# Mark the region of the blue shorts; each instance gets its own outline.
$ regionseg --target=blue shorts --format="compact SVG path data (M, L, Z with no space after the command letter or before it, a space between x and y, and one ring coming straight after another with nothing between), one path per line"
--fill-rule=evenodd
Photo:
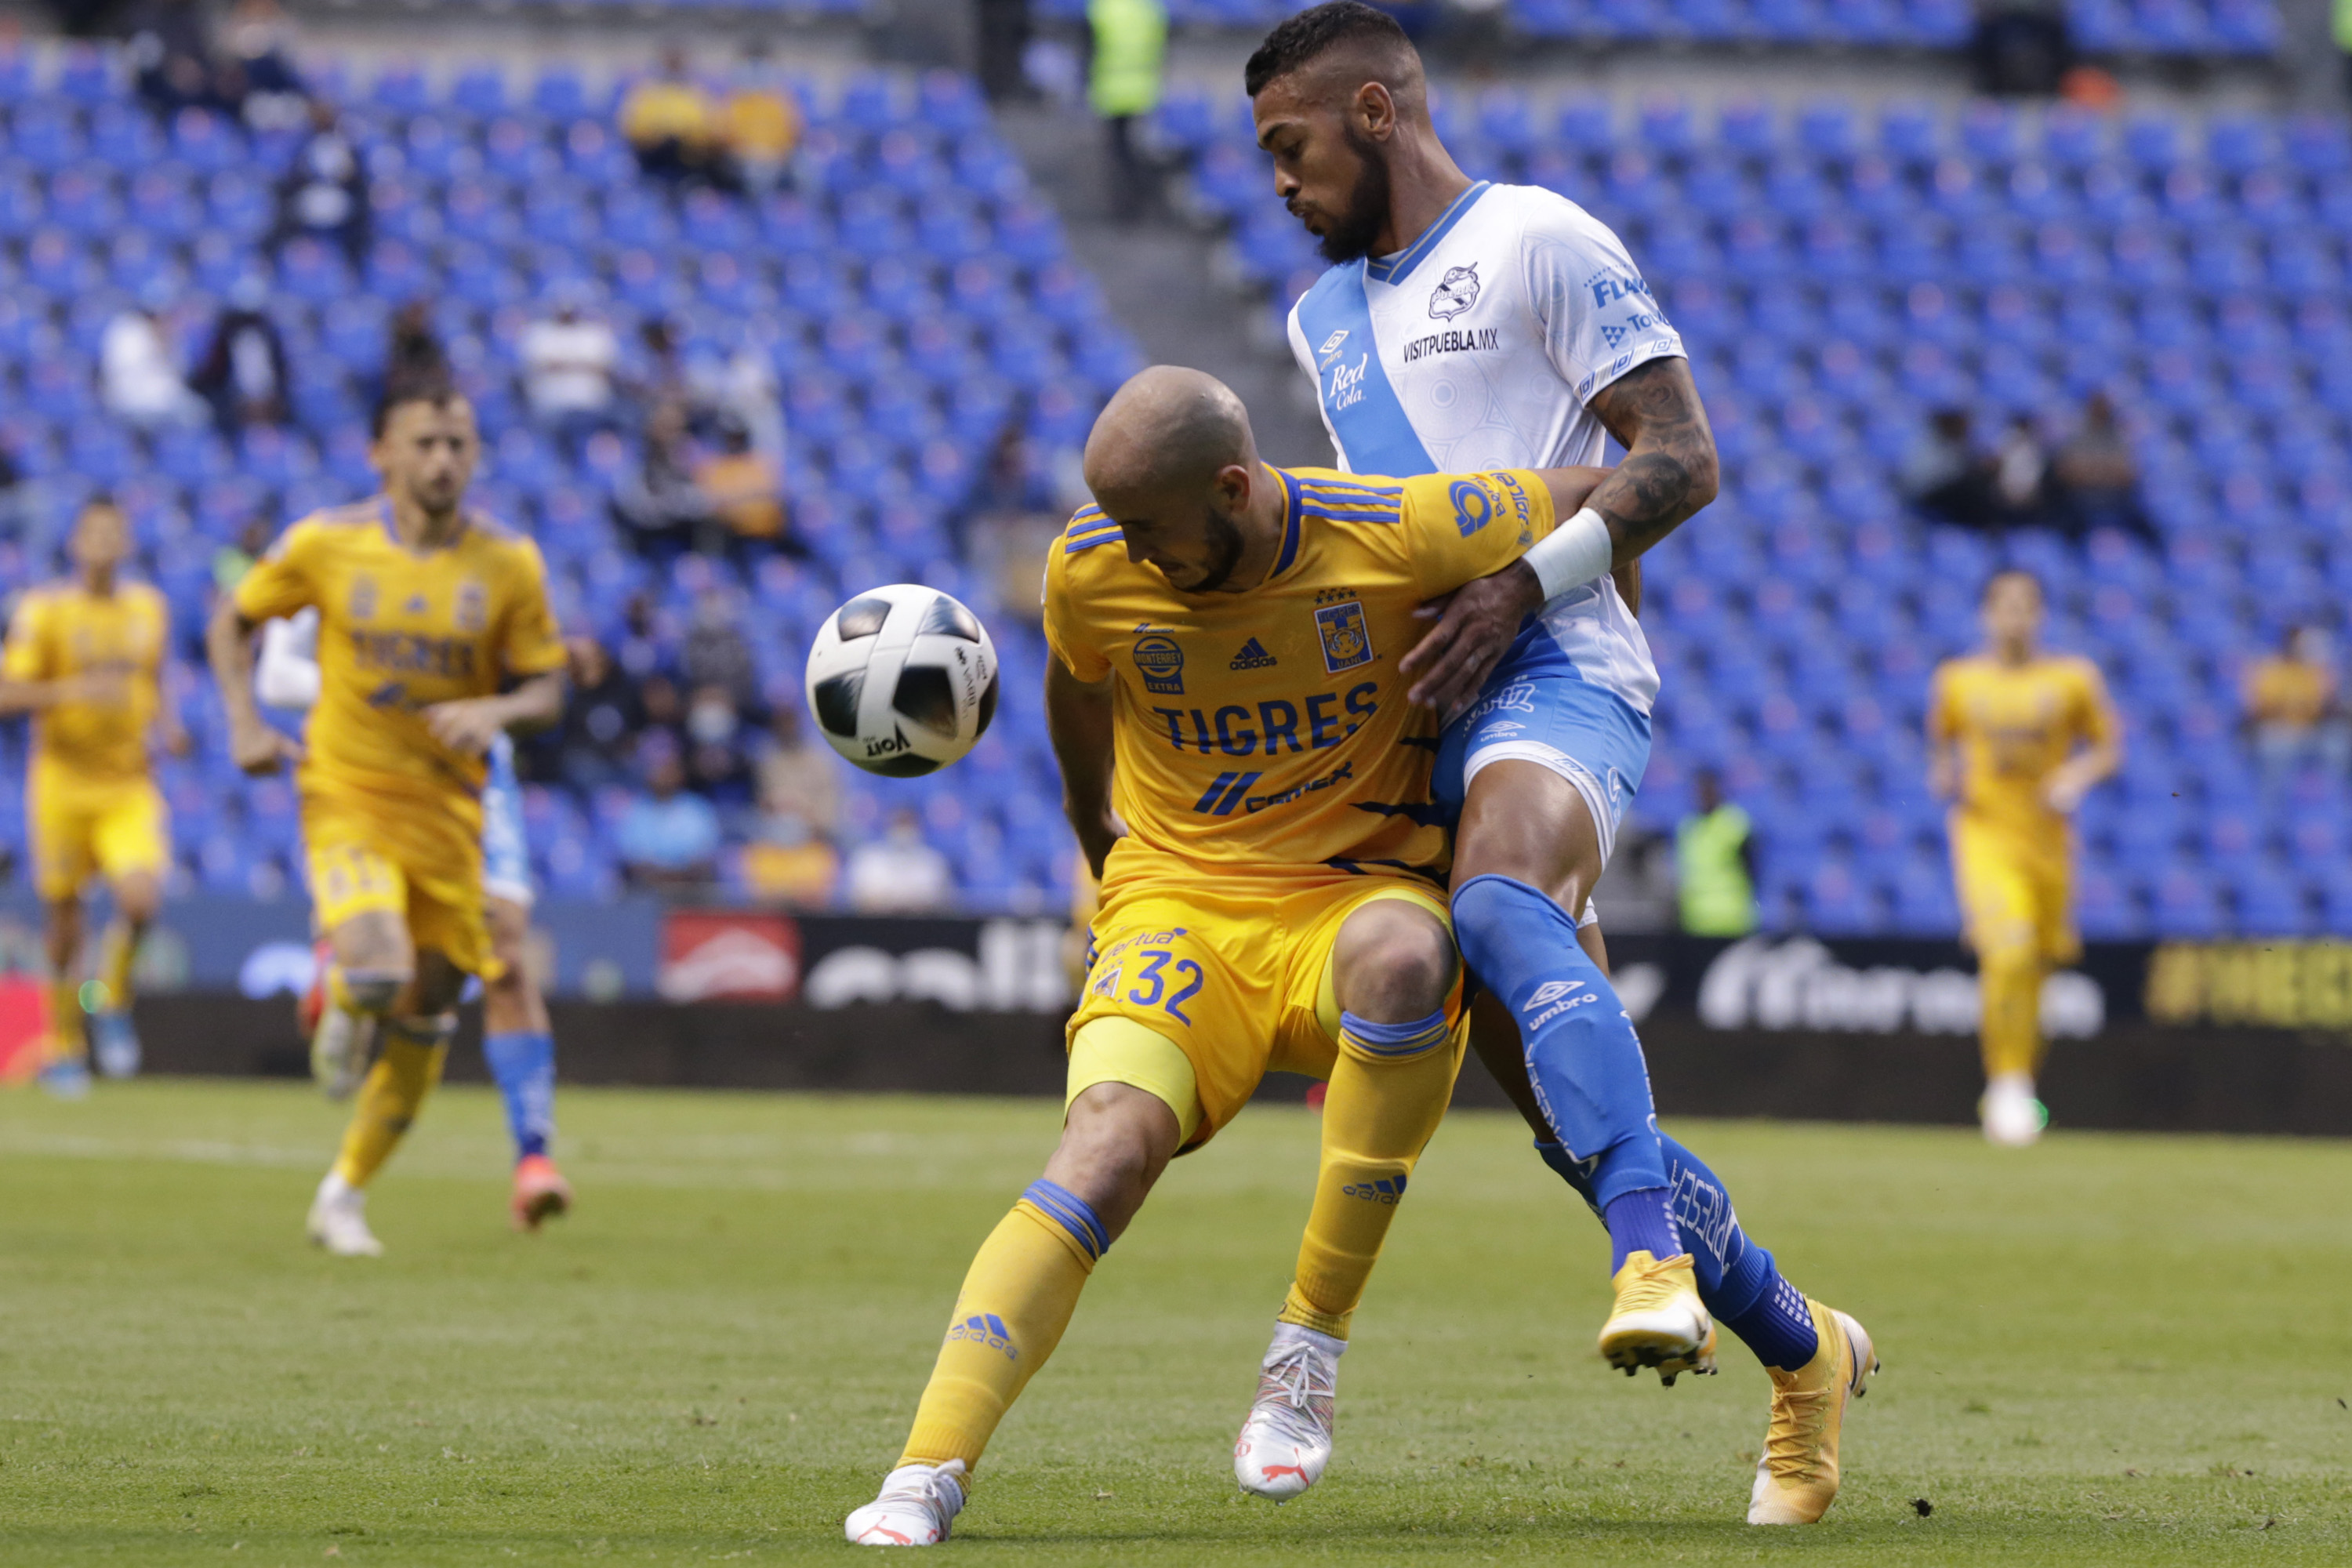
M1651 751L1651 720L1622 697L1585 679L1562 659L1521 660L1515 647L1468 710L1445 727L1432 783L1435 800L1457 819L1471 780L1484 765L1501 761L1527 761L1548 768L1577 787L1593 816L1604 865L1612 853L1616 832L1641 784Z
M488 767L481 799L483 816L482 847L484 891L488 896L528 907L534 900L527 843L524 837L520 795L510 738L500 734L488 753Z

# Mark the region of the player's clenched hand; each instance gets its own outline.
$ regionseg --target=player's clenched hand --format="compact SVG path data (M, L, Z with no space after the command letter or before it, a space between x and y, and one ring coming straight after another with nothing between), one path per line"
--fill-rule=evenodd
M229 738L229 750L233 761L246 773L255 775L275 774L282 763L299 763L302 750L292 738L257 718L247 722L233 722Z
M464 754L478 756L487 752L505 726L505 714L497 700L478 698L457 700L429 706L421 711L429 733L439 742Z
M1415 614L1436 622L1400 663L1400 673L1414 682L1407 693L1410 702L1449 714L1474 697L1510 647L1525 617L1541 607L1541 588L1532 569L1516 562L1499 572L1470 582L1450 595L1426 604Z

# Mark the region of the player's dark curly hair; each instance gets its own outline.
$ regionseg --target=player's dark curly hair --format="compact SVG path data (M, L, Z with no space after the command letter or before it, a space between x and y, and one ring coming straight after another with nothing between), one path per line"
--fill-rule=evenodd
M1246 62L1244 76L1245 91L1254 99L1269 82L1297 70L1337 47L1367 45L1412 55L1413 47L1400 24L1389 15L1358 0L1331 0L1292 16L1275 27Z
M415 401L440 405L460 395L446 352L432 329L429 309L423 301L412 301L395 313L390 325L386 367L382 388L372 416L372 436L381 439L394 408Z

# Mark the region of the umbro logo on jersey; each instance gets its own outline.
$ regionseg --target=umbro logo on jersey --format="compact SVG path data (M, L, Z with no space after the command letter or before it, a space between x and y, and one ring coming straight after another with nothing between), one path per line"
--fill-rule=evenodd
M1332 333L1318 347L1318 359L1327 364L1331 357L1336 354L1349 336L1349 329L1339 329Z
M1276 665L1276 659L1264 648L1258 639L1252 637L1246 641L1244 647L1231 662L1229 668L1236 671L1271 668Z
M1479 296L1481 286L1476 272L1476 263L1468 266L1448 268L1433 291L1428 309L1430 318L1442 321L1450 321L1472 308Z
M1525 1007L1531 1008L1554 1001L1581 988L1585 983L1575 980L1564 981L1555 980L1544 983L1531 994Z

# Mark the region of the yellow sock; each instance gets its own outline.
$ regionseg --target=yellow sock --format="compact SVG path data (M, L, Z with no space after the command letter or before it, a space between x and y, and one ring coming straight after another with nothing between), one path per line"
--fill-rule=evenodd
M385 1020L380 1054L360 1092L334 1169L353 1187L363 1186L388 1159L441 1077L451 1032L437 1020Z
M2043 1052L2039 1011L2044 968L2031 948L2002 948L1984 953L1980 958L1981 1047L1988 1079L2009 1073L2036 1074Z
M129 1007L131 1000L131 973L136 949L129 926L121 920L110 924L103 937L98 979L102 989L101 1005L105 1010L121 1010Z
M1088 1206L1055 1184L1041 1181L1031 1186L980 1247L960 1291L947 1336L922 1398L899 1465L961 1459L973 1468L1003 1415L1059 1342L1097 1258L1109 1241Z
M52 1060L78 1060L87 1057L86 1033L79 982L68 976L52 979L48 987Z
M1440 1013L1410 1025L1373 1025L1346 1014L1323 1109L1321 1159L1316 1194L1298 1256L1297 1272L1278 1320L1344 1339L1417 1158L1444 1115L1466 1039L1466 1029Z

